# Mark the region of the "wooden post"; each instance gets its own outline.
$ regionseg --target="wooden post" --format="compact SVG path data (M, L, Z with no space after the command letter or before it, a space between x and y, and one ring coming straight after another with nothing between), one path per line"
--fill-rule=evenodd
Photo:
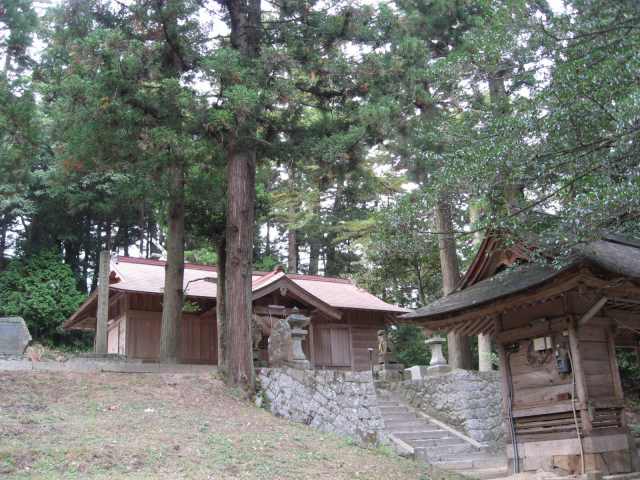
M611 326L606 330L610 367L616 399L624 399L624 394L617 359L615 343L615 327Z
M575 376L576 391L581 407L581 418L583 435L591 432L592 428L592 423L588 407L588 393L584 371L582 362L578 336L575 319L573 317L569 324L569 341L570 345L573 375ZM576 399L571 400L575 402Z
M96 320L96 328L95 353L104 354L108 353L107 334L107 330L109 303L109 284L110 262L110 253L106 250L102 250L99 255L98 286L98 300Z

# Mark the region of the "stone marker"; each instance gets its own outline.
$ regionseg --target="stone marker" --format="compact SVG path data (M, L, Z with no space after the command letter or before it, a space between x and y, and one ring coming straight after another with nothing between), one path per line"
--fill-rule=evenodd
M291 328L289 322L285 318L278 320L278 321L271 331L268 341L268 349L269 365L274 367L286 365L292 358L292 341Z
M428 370L426 366L413 366L405 369L405 372L407 372L410 374L411 380L422 380L427 374Z
M32 338L24 320L20 317L0 317L0 355L22 355Z

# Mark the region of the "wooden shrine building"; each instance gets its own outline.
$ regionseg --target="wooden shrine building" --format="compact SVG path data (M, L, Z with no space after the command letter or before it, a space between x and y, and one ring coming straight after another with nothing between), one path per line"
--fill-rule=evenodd
M285 273L280 269L270 272L254 272L252 279L254 351L256 359L268 363L268 339L276 322L292 313L293 309L311 318L303 348L313 367L338 369L365 370L370 368L369 348L377 348L379 330L396 321L396 316L409 310L385 302L346 279ZM165 266L165 261L125 257L118 257L111 262L110 273L107 344L108 352L145 362L158 362L160 350L160 336ZM215 267L186 263L184 273L185 307L183 311L179 350L179 358L182 363L217 364L217 323L216 318L217 272ZM63 325L65 329L96 330L97 294L96 290Z
M598 470L608 474L639 471L637 455L623 416L623 390L616 358L616 347L638 348L640 336L640 241L613 235L575 248L573 254L559 265L530 261L531 249L521 243L505 249L499 236L492 234L485 238L475 259L455 292L402 317L431 330L456 331L469 336L484 333L492 336L499 354L507 441L507 453L514 471L551 470L578 473Z

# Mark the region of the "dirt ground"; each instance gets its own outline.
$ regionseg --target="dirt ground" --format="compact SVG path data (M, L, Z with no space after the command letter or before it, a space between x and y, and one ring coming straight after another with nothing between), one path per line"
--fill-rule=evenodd
M0 374L0 479L11 479L247 479L427 479L424 468L413 462L399 457L384 448L361 448L344 439L275 417L265 411L237 398L213 375L103 374L4 372Z

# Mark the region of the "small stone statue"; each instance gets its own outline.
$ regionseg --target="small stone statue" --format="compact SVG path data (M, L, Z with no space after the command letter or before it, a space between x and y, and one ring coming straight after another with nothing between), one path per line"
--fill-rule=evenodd
M385 330L378 330L378 363L382 365L393 364L398 363L395 357L393 350L393 345L389 338L388 332Z

